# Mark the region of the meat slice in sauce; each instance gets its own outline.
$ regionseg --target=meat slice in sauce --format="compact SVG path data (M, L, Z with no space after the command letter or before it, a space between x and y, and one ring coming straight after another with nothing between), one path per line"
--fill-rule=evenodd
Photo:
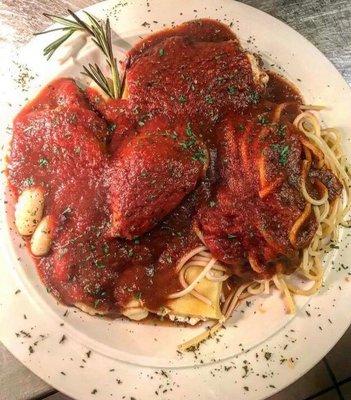
M171 29L166 30L152 34L138 43L130 50L129 57L129 67L139 58L145 54L148 49L157 45L166 39L172 37L185 37L194 42L222 42L230 40L235 42L239 46L239 41L235 34L227 26L220 22L209 19L203 19L197 20L188 21Z
M71 79L60 79L53 82L31 103L14 120L14 131L8 167L8 171L11 187L18 194L29 187L41 187L45 194L45 202L44 215L51 215L54 221L53 232L53 247L47 257L38 260L40 273L44 282L59 298L70 304L76 299L86 295L82 287L77 285L77 275L80 271L79 266L88 268L86 259L90 260L92 272L94 264L91 258L91 242L97 243L97 237L102 235L105 223L108 215L102 183L102 179L107 159L105 149L100 139L107 135L107 125L90 107L83 94ZM95 267L96 275L101 275L100 271Z
M101 138L105 137L107 132L107 125L96 113L90 110L84 96L71 79L59 79L43 90L43 104L40 97L24 109L14 120L14 131L8 168L11 183L21 190L25 189L29 185L42 185L53 193L72 177L79 176L84 176L86 168L98 171L104 158L104 147L101 143ZM65 95L58 96L66 100L62 103L58 104L56 100L52 102L46 99L51 90L51 86L59 93L64 90Z
M133 64L128 70L126 81L129 100L143 111L152 112L160 112L180 118L185 115L192 120L200 116L203 124L212 124L219 119L224 110L230 109L234 111L242 110L257 102L267 80L267 76L260 68L255 57L245 52L235 39L221 42L198 42L185 37L172 36L149 48Z
M109 202L112 214L111 235L123 237L131 239L148 231L153 227L182 201L186 195L194 189L199 179L203 176L207 161L207 152L203 145L197 138L190 123L177 126L173 128L161 118L154 118L132 137L128 136L113 155L108 173L107 184L109 188Z
M35 98L26 105L17 116L17 120L21 116L29 113L35 111L54 109L61 107L69 107L71 105L88 109L89 105L87 100L82 92L73 79L64 77L56 79L42 89L39 96Z
M276 264L281 262L281 267L288 271L298 263L298 249L306 247L313 236L317 227L314 215L312 213L302 228L295 246L289 241L289 234L294 223L304 210L306 203L299 190L302 158L302 146L299 140L299 134L290 123L282 127L268 125L269 116L266 115L267 121L260 115L243 121L242 117L233 115L227 118L217 130L217 134L220 139L218 168L220 172L220 177L212 204L204 206L199 213L198 228L203 235L206 244L214 256L233 267L234 273L244 276L252 276L251 267L257 276L269 276L276 271Z

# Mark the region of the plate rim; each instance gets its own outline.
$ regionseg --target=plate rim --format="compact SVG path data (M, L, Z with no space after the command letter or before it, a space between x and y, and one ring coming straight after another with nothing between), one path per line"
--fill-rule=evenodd
M325 57L323 53L299 33L289 26L283 22L270 15L251 6L241 3L235 1L234 3L240 4L240 6L245 7L252 9L256 12L262 13L277 21L281 24L286 28L287 27L293 31L295 35L298 34L299 38L304 40L307 45L313 47L314 51L318 52L320 57L323 57L323 62L327 61L331 67L338 76L348 86L344 79L332 62ZM309 366L299 372L301 374L297 374L295 378L284 386L272 390L267 396L269 396L281 390L285 387L289 385L303 375L310 369L322 358L324 354L311 366ZM12 340L3 340L6 347L8 347L12 354L14 354L23 363L23 358L16 350L12 351L13 347ZM347 329L351 321L351 316L347 325L344 330L338 331L338 336L336 341L330 344L328 351L331 349L345 332ZM96 8L104 6L109 3L113 3L111 0L107 0L100 3L95 4L84 9L87 10L92 10ZM73 395L67 392L65 387L51 382L49 383L55 387L59 387L61 391L69 396ZM31 40L25 47L30 47L32 42ZM24 364L28 367L27 363L25 361ZM226 3L223 0L222 3ZM349 95L351 92L349 90ZM8 343L8 346L5 344ZM1 307L0 312L1 314Z

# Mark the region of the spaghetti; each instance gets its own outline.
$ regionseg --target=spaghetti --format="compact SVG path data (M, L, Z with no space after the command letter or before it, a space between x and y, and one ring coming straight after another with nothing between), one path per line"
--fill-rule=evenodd
M223 325L241 301L250 296L265 294L269 294L272 286L280 291L284 299L288 313L295 313L296 309L294 299L294 295L310 296L319 291L323 281L322 257L330 249L330 245L338 239L339 225L350 227L350 221L345 220L351 205L351 175L341 145L341 134L335 129L323 128L312 110L316 111L323 110L323 106L300 106L301 113L295 118L293 123L304 136L301 141L304 147L306 158L303 162L301 182L301 191L306 201L305 209L293 225L289 237L290 243L295 244L298 232L311 213L314 213L317 223L317 230L309 246L302 251L301 263L295 272L302 280L311 282L311 286L306 289L292 282L288 275L278 272L271 278L242 284L232 288L228 294L221 293L221 309L223 317L210 329L179 346L179 350L184 351L196 346L216 333ZM186 288L181 292L174 294L178 296L190 293L199 298L194 290L198 282L204 278L215 280L227 281L231 274L228 269L213 258L205 246L200 246L192 251L179 263L178 268L181 278L189 266L202 266L203 270L192 284L185 283ZM319 198L314 198L307 189L306 181L313 156L318 160L318 167L325 166L332 171L342 184L343 188L342 197L329 202L328 197L328 190L323 183L317 181L316 185L322 194ZM277 122L286 104L277 105L274 116ZM258 268L257 261L249 256L250 265L254 271ZM201 233L197 232L201 241L205 244ZM169 298L174 298L172 294ZM206 298L201 300L206 302Z

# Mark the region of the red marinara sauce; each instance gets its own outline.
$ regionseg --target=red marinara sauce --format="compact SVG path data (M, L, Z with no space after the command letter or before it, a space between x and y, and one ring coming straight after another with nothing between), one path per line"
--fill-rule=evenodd
M35 259L40 276L47 287L59 300L67 304L83 303L112 314L118 313L128 301L134 297L143 300L149 309L156 310L167 302L167 295L181 289L175 267L180 258L191 249L201 244L194 230L199 210L204 207L213 207L214 198L223 177L222 171L226 164L223 158L226 131L220 131L226 118L237 127L257 126L256 120L263 112L269 117L276 104L288 101L292 104L284 118L291 122L302 99L292 86L271 72L266 91L255 85L248 60L237 39L230 29L213 20L191 21L176 28L157 33L139 43L130 51L127 69L128 100L103 101L93 90L81 91L72 79L61 78L51 83L19 113L14 122L14 133L8 167L10 187L17 196L29 186L42 186L45 191L45 215L53 215L55 223L53 246L48 256ZM206 175L183 201L149 232L130 240L109 237L110 212L108 205L108 181L105 176L114 153L124 141L138 134L154 118L161 115L171 124L190 125L209 150L210 160ZM248 209L242 209L240 219L245 227L253 226L255 215ZM249 246L260 245L256 237Z

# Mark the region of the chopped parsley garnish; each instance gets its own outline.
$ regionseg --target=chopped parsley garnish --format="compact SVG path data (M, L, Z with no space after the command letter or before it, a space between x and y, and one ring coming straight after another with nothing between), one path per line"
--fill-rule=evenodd
M286 126L282 124L279 124L277 130L277 134L280 136L284 137L286 134Z
M196 143L196 137L191 127L190 123L187 123L185 130L187 136L190 138L183 142L179 143L182 148L185 149L192 149L196 150L192 157L193 160L198 161L205 163L206 159L206 155L203 149L197 148L199 149L193 148Z
M106 255L110 254L109 253L109 247L107 243L104 243L102 247L103 253Z
M24 180L24 184L27 186L31 186L34 185L34 179L33 177L29 177Z
M213 111L215 110L211 109L210 112L211 121L214 122L216 122L218 119L219 118L219 114Z
M185 129L186 135L190 138L184 142L181 142L180 145L185 149L189 149L193 147L196 142L196 137L193 131L192 130L190 123L188 123Z
M192 160L199 161L204 164L206 160L206 156L204 150L200 149L198 149L194 154L192 158L194 159Z
M178 135L177 132L173 131L172 132L166 131L162 134L162 136L166 136L172 138L170 139L176 140L178 139Z
M277 144L273 144L272 147L274 150L278 152L279 156L279 163L282 165L286 165L286 163L287 163L290 150L289 146L287 145Z
M97 308L101 301L100 299L96 299L94 302L94 308Z
M248 100L249 98L250 103L255 104L255 105L259 103L260 99L260 94L257 92L255 91L251 91L253 92L249 93Z
M100 260L95 260L94 262L95 266L99 269L102 269L106 267Z
M146 121L150 118L150 114L144 114L146 115L142 115L138 121L138 125L140 126L144 126Z
M40 158L38 162L40 167L46 167L48 164L49 163L47 159L43 157L44 158Z
M159 54L161 57L164 56L165 52L163 48L160 48L159 50Z
M134 243L136 244L140 244L140 238L137 237L133 239Z
M258 120L259 124L263 125L267 125L269 123L269 119L268 118L265 114L262 114L258 116Z
M186 103L187 101L187 99L185 95L181 94L178 98L178 101L182 104Z
M210 95L206 95L205 97L205 101L209 104L213 104L214 102L213 96L212 98Z
M227 237L228 239L233 240L237 238L237 236L233 234L228 234Z
M155 268L152 264L151 266L145 267L145 271L147 276L149 277L153 277L155 273Z
M245 130L243 129L245 129L243 124L241 123L237 125L237 130L241 132Z
M231 86L228 87L228 93L231 94L235 94L237 92L237 88L236 87L231 85Z
M141 300L142 294L140 291L138 293L137 291L134 295L134 298L137 300Z
M249 372L249 369L247 365L243 365L243 367L242 367L244 370L244 376L243 374L242 378L248 377L247 376ZM247 362L245 359L244 362L246 361Z
M77 122L77 115L74 113L70 113L72 114L68 114L67 119L68 123L72 124L76 124Z
M112 123L109 123L107 128L109 132L113 133L112 132L116 129L116 124Z
M194 139L195 139L195 135L193 131L192 132L191 124L188 122L185 130L187 135L188 136Z

